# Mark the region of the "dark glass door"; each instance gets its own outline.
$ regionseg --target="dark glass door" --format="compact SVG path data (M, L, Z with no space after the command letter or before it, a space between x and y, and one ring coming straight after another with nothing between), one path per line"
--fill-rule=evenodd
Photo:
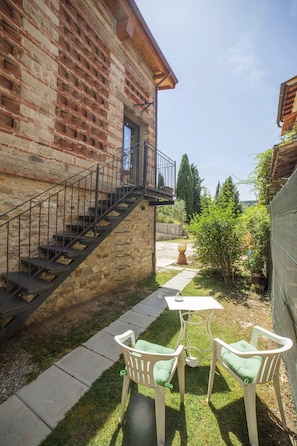
M138 164L139 156L139 142L140 128L134 122L129 119L125 117L124 119L123 136L123 169L125 180L133 184L137 184L139 179L139 168Z

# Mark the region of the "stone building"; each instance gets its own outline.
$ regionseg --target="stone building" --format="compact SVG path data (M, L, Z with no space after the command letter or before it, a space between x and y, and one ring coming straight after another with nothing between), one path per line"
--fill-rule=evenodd
M156 139L158 91L175 88L177 79L155 40L133 0L0 0L0 59L0 174L1 233L0 238L1 260L0 310L2 317L1 337L5 340L22 324L41 319L66 307L141 280L155 272L155 206L161 203L172 203L175 180L175 162L157 149Z

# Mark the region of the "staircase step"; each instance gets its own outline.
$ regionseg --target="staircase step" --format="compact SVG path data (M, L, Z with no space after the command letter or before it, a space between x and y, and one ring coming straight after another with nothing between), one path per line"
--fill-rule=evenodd
M0 313L3 318L10 317L17 315L23 312L28 310L30 308L31 304L20 297L16 296L10 296L9 293L6 288L0 288Z
M78 220L81 221L89 223L89 224L93 222L95 218L95 216L93 215L79 215Z
M36 294L42 291L52 288L53 285L51 283L37 277L32 278L28 273L24 272L13 272L15 273L2 274L2 277L8 282L14 285L15 287L24 289L28 294Z
M53 261L51 262L47 259L36 257L37 258L22 259L22 263L26 265L28 268L37 269L42 269L49 273L50 274L55 275L60 274L66 271L71 271L71 269L70 265L63 264Z
M52 254L53 255L62 255L67 258L73 258L81 256L85 256L84 250L68 248L66 248L62 246L51 245L47 245L45 246L41 246L39 247L40 251L48 255Z
M112 211L113 210L115 210L117 212L125 211L129 211L130 209L130 204L134 204L136 200L137 199L126 198L113 207ZM94 207L90 207L88 211L94 214L95 214L96 208ZM108 212L109 208L110 207L103 209ZM126 205L128 206L123 206Z
M54 238L64 244L77 241L77 242L82 244L89 245L98 241L97 240L95 237L87 236L82 236L70 234L66 234L64 233L62 234L58 234L54 235Z
M106 216L105 215L104 220L111 223L112 222L117 221L122 218L121 215L116 215L118 216Z
M113 206L116 202L115 200L100 200L99 202L98 200L97 206L98 214L103 213ZM90 207L89 208L89 212L90 210L93 212L95 211L96 207L94 206Z
M81 222L74 222L76 223L67 224L66 227L68 229L74 231L83 232L88 230L93 230L92 229L92 228L90 229L90 225L89 224L85 224ZM107 228L97 226L96 229L96 231L98 234L103 233L106 229Z

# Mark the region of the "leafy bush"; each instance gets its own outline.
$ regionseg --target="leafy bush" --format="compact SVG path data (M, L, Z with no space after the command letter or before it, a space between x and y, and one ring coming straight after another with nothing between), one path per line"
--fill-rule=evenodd
M247 254L247 258L244 264L247 269L251 271L261 271L268 262L270 230L270 217L267 208L263 205L259 203L247 208L241 216L239 220L244 239L244 248Z
M183 224L185 223L187 218L185 206L185 202L182 200L176 200L174 204L175 205L158 206L157 208L156 219L157 217L157 222L162 223L168 223Z
M196 241L195 245L197 248L197 257L204 265L213 267L215 269L219 270L224 280L234 280L235 274L236 264L242 253L242 243L241 234L237 222L238 220L234 214L233 206L229 205L225 207L218 206L214 204L206 207L202 211L201 215L197 215L191 220L189 230L194 236Z

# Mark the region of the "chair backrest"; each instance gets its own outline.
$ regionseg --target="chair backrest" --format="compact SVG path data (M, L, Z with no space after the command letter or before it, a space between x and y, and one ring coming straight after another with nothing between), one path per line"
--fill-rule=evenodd
M216 358L239 382L243 382L246 386L248 383L259 384L271 381L277 374L279 370L281 355L292 347L293 343L291 339L277 335L259 326L254 326L251 337L250 344L245 341L240 341L233 344L227 344L220 339L214 339L214 348L216 352ZM260 337L271 341L278 346L270 349L262 349L257 345Z
M254 326L253 329L250 343L257 348L259 337L261 336L266 338L272 341L279 346L270 350L259 350L257 353L262 359L257 376L256 383L259 384L268 382L272 380L279 370L282 352L283 353L291 348L293 344L292 340L289 338L280 336L263 328L259 326Z
M124 357L126 368L126 372L132 381L138 384L149 387L154 388L158 385L162 385L164 386L169 383L173 375L177 365L178 358L184 346L179 346L177 350L169 354L164 354L141 351L134 348L135 340L134 331L129 330L121 335L114 336L116 341L120 346ZM156 379L156 370L155 365L161 361L166 361L166 366L168 373L165 372L164 377L164 383L162 378ZM124 343L130 339L130 346ZM171 364L167 364L169 360Z

